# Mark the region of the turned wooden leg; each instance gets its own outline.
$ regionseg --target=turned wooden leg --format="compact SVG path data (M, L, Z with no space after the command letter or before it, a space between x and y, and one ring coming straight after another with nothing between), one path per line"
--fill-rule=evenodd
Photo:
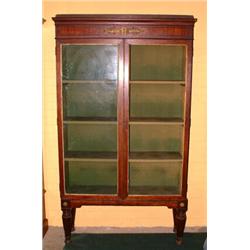
M175 214L176 231L177 239L176 237L176 242L179 246L180 245L182 244L182 240L185 226L186 220L186 209L178 208L177 210L176 208Z
M171 209L173 210L173 219L174 223L173 232L176 232L176 216L177 212L175 208Z
M71 223L72 223L71 227L71 231L75 231L75 218L76 208L72 208L71 211L71 217L72 215Z
M71 238L72 221L72 219L71 208L67 208L69 207L65 208L62 208L63 213L62 217L63 221L63 224L65 236L65 242L66 244L70 242Z

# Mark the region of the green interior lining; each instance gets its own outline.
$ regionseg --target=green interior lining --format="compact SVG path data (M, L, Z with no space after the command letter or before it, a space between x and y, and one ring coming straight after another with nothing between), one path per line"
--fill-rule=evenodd
M109 83L90 83L64 84L63 87L64 115L64 119L72 117L108 117L108 118L117 116L117 98L116 81Z
M117 80L118 56L118 46L110 45L62 45L62 68L63 80Z
M117 179L117 162L92 162L70 161L65 161L66 175L66 189L68 193L95 193L99 194L112 193L116 193Z
M141 125L135 124L137 125L130 125L130 152L145 152L149 151L172 152L177 152L182 153L182 145L183 127L178 125Z
M131 73L130 80L185 80L185 46L179 45L131 45L130 48L130 71Z
M182 162L175 162L161 163L157 162L153 163L138 162L136 163L130 163L130 182L129 193L134 194L171 194L180 194L180 185Z
M67 141L65 144L65 151L76 151L99 152L117 152L117 124L99 124L70 124L64 125L65 137Z
M184 110L184 87L180 85L167 85L161 84L163 85L145 84L130 84L130 117L148 117L183 118Z

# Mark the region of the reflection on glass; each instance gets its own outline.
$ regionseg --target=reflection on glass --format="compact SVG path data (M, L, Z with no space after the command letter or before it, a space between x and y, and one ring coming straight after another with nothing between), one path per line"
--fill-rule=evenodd
M117 52L117 46L105 45L63 45L62 48L62 68L63 80L117 80L117 69L118 65Z

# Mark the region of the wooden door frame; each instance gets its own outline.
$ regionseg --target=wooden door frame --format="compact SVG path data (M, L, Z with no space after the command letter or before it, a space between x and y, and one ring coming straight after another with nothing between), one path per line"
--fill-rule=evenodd
M127 192L129 198L135 198L139 200L155 199L156 198L160 200L167 200L171 197L176 198L181 196L185 200L187 196L187 185L188 165L189 147L190 129L191 117L190 119L191 111L191 100L192 78L192 70L193 44L193 40L185 40L149 39L124 39L125 52L124 87L124 95L125 105L124 122L126 125L126 130L129 131L129 82L130 49L130 45L182 45L186 46L185 83L185 101L184 105L185 109L184 119L183 148L182 178L181 195L129 195ZM126 156L127 154L126 163L126 176L129 176L128 172L129 172L128 160L129 150L129 132L127 134L127 140L125 146ZM127 188L128 191L128 185Z
M123 162L124 162L122 158L123 152L123 133L124 129L123 118L123 71L124 64L123 53L123 39L87 39L65 38L63 39L57 39L56 44L56 56L57 60L56 64L57 84L57 114L58 136L59 163L60 188L61 200L75 199L75 198L84 200L90 198L92 199L111 200L122 198L123 192L124 194L122 180L124 179ZM117 148L118 146L117 155L118 159L117 168L117 194L104 195L92 194L67 194L65 187L65 178L64 155L64 147L63 124L63 109L62 76L62 59L61 46L66 44L75 45L77 44L82 45L118 45L118 77L117 100L117 141L118 139Z

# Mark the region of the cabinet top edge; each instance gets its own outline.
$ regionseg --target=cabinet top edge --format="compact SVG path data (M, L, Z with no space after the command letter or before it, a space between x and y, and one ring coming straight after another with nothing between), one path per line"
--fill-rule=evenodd
M61 22L68 21L66 22L83 21L104 21L131 22L136 22L134 21L143 22L149 22L153 21L166 22L189 22L194 23L198 20L191 15L153 15L135 14L129 15L131 14L92 14L88 15L82 14L57 14L56 16L51 18L56 22Z

